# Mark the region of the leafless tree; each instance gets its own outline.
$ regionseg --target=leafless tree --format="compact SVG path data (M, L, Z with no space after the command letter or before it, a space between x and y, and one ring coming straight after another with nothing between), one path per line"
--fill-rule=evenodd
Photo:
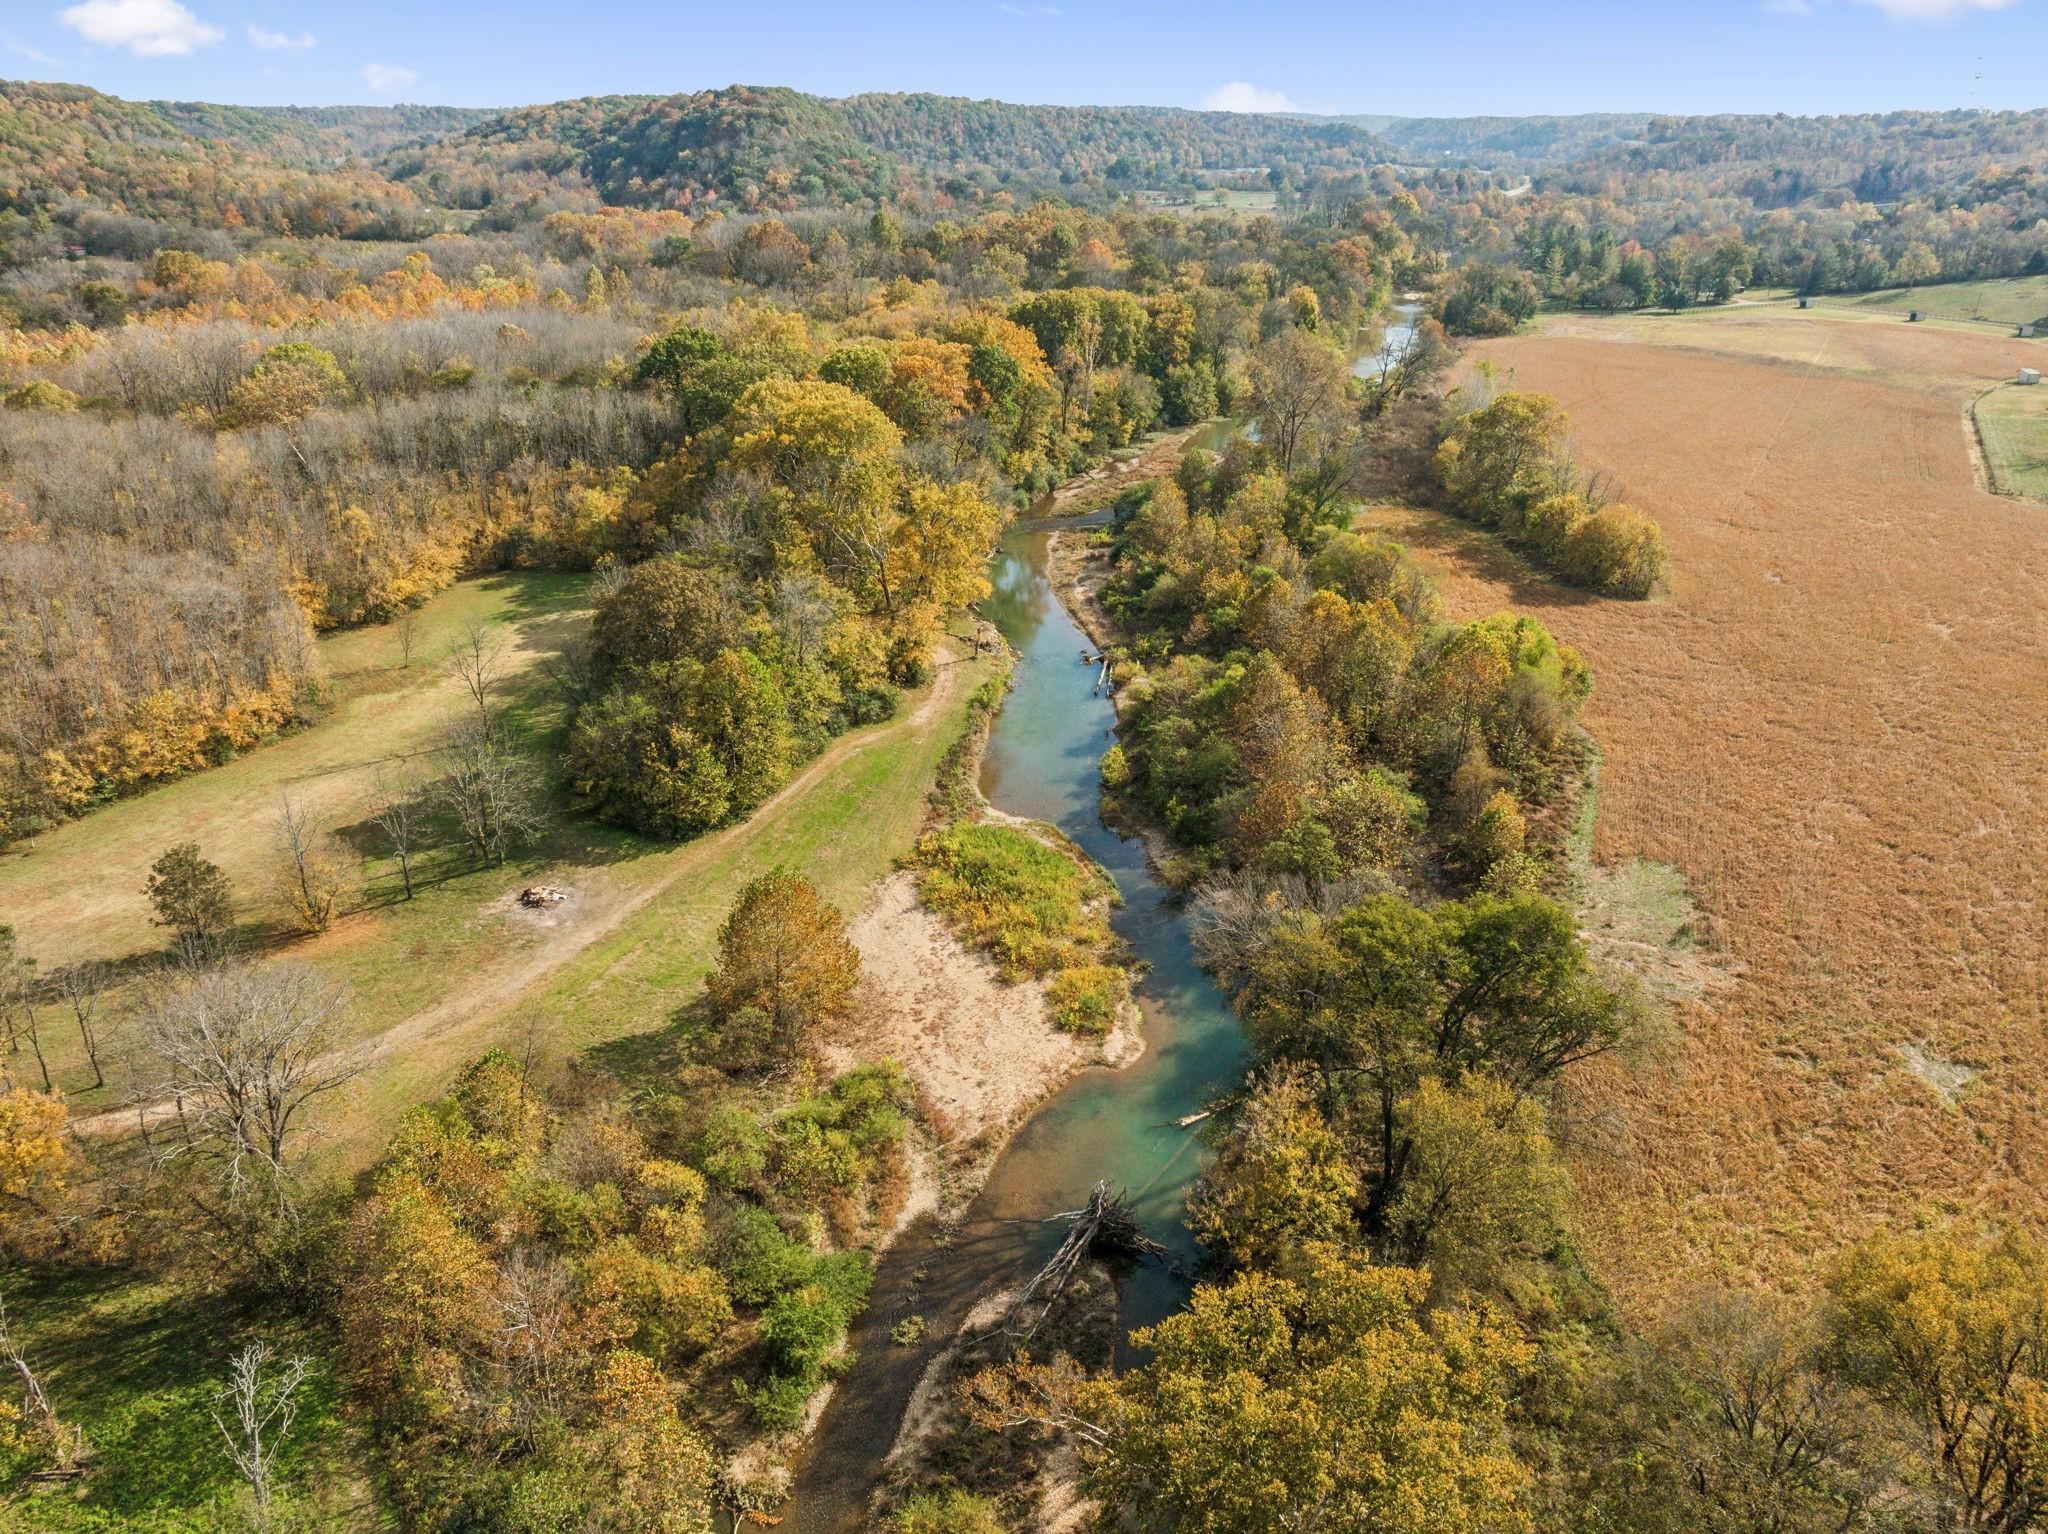
M56 995L69 1007L80 1036L82 1048L95 1074L94 1088L102 1087L105 1081L100 1051L101 1041L98 1023L98 1007L107 983L108 969L104 962L93 958L62 966L51 975L51 983Z
M361 1054L344 1048L339 1028L348 1006L346 994L299 963L259 967L240 965L201 971L167 984L147 1005L142 1017L148 1076L140 1085L144 1103L171 1105L176 1128L167 1140L151 1139L161 1157L202 1156L216 1165L222 1195L233 1204L261 1189L286 1202L292 1161L310 1105L353 1082L365 1066Z
M47 1454L52 1468L61 1475L73 1472L88 1457L89 1443L81 1429L63 1422L56 1413L40 1380L19 1345L6 1312L4 1300L0 1300L0 1360L13 1370L21 1381L23 1396L23 1417Z
M399 865L406 900L414 896L412 861L418 851L425 828L428 807L424 799L423 785L416 775L395 771L386 763L377 768L373 781L370 819L384 837Z
M470 619L450 647L446 662L449 672L461 682L476 706L481 720L487 729L496 726L491 696L507 670L509 645L502 628Z
M418 634L419 616L417 609L408 608L399 619L398 624L401 658L401 669L409 671L413 663Z
M310 1372L310 1359L300 1356L280 1357L268 1343L253 1342L233 1358L228 1384L215 1394L211 1414L222 1435L230 1459L251 1489L259 1521L266 1520L273 1496L277 1460L292 1431L297 1414L296 1394ZM278 1367L266 1379L265 1372L275 1362Z
M283 896L306 931L322 931L331 923L342 894L343 876L337 861L327 849L326 838L312 822L306 811L287 794L281 794L273 823L273 835L282 863L280 880Z
M17 1053L24 1039L28 1042L37 1063L45 1092L55 1091L40 1040L40 1024L34 960L20 953L12 927L0 926L0 1025L6 1033L9 1054Z
M540 775L534 763L509 745L487 723L471 721L451 731L439 754L446 773L440 784L440 799L454 816L466 839L485 865L502 863L512 843L532 838L546 825L547 817Z

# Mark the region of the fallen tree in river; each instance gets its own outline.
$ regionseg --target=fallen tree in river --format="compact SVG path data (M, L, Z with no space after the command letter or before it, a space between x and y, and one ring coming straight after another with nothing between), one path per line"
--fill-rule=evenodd
M1096 1254L1163 1258L1167 1249L1144 1235L1125 1193L1113 1191L1106 1180L1096 1183L1084 1208L1049 1216L1047 1223L1064 1219L1072 1223L1062 1244L1019 1296L1010 1311L1013 1322L1036 1300L1040 1306L1037 1317L1019 1333L1013 1325L1005 1328L1013 1334L1028 1338L1036 1331L1083 1260Z

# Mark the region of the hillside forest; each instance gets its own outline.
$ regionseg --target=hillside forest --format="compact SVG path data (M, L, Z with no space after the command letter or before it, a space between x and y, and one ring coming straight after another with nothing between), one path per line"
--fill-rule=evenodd
M1624 1313L1579 1250L1570 1162L1613 1150L1612 1115L1585 1068L1654 1069L1667 1024L1633 977L1594 957L1571 904L1599 754L1579 715L1601 680L1537 618L1504 612L1458 622L1422 564L1355 516L1382 500L1431 508L1584 602L1657 602L1673 576L1661 529L1578 447L1559 401L1460 360L1460 337L1506 333L1544 308L1685 310L1765 288L1824 294L2048 272L2048 112L1791 119L1346 120L731 89L517 108L278 110L122 101L73 86L0 84L0 845L21 860L120 801L184 786L322 726L341 694L322 647L352 632L401 635L459 582L539 571L578 597L537 715L505 705L506 636L473 623L431 660L467 702L386 778L353 842L282 801L272 890L238 887L198 833L154 849L151 950L110 964L0 936L1 1529L688 1531L774 1517L899 1220L930 1114L900 1062L847 1055L863 962L842 911L800 866L749 869L677 1011L637 1020L633 1050L478 1053L355 1141L347 1118L369 1070L352 995L319 967L373 857L400 908L424 863L504 872L563 829L637 856L738 827L847 735L897 718L961 653L983 656L991 556L1014 517L1094 474L1082 577L1121 712L1100 765L1103 816L1149 842L1248 1041L1245 1071L1206 1116L1189 1220L1206 1253L1185 1307L1118 1347L1078 1285L1035 1340L991 1345L939 1407L922 1468L883 1487L872 1525L902 1534L989 1534L1035 1526L1031 1477L1055 1459L1110 1525L1209 1531L2022 1531L2048 1515L2048 1268L2026 1234L1929 1225L1848 1246L1803 1290L1696 1287L1661 1314ZM1104 874L982 811L971 776L1001 682L976 695L911 860L925 904L1091 1038L1127 1003ZM1417 305L1413 341L1370 368L1400 302ZM188 1330L206 1377L164 1361Z

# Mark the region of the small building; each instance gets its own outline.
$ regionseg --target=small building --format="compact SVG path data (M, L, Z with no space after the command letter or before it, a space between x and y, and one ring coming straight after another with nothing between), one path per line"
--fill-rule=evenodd
M1919 322L1922 318L1922 312L1917 309L1909 310L1907 318L1908 323Z
M1797 301L1797 307L1803 310L1812 308L1812 300L1810 296L1800 296Z
M2033 338L2036 334L2036 326L2032 323L2020 323L2017 328L2017 334L2019 338Z
M2018 370L2017 383L2021 385L2039 385L2041 374L2039 370L2030 367L2023 367Z

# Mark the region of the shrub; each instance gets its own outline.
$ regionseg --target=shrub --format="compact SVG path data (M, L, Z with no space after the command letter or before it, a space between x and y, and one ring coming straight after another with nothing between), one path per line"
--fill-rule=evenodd
M1062 970L1053 977L1047 989L1048 1010L1056 1026L1069 1032L1091 1036L1105 1035L1113 1025L1118 1011L1129 990L1124 970L1114 965L1079 965Z
M1051 973L1079 957L1099 952L1111 942L1106 918L1089 907L1114 893L1104 877L1075 857L1010 826L956 825L922 837L915 852L921 896L927 906L946 918L968 941L991 952L1010 978Z
M1645 514L1622 504L1608 506L1585 520L1564 540L1559 553L1560 568L1569 580L1615 595L1642 599L1650 595L1666 575L1669 554L1660 527Z
M894 1515L892 1521L893 1534L1002 1534L1004 1526L988 1498L955 1488L942 1491L921 1491L914 1493Z

